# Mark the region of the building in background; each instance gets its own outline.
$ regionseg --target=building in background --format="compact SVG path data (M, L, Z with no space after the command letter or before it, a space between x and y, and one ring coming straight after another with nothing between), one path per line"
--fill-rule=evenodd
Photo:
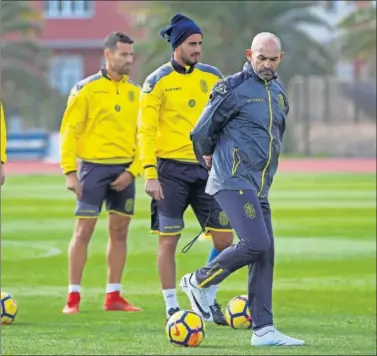
M128 33L136 42L146 35L145 29L141 26L144 20L141 1L104 1L82 0L35 0L32 5L41 13L44 20L43 33L41 39L42 43L54 52L50 64L50 76L51 84L59 90L64 95L68 94L74 84L81 79L98 71L103 64L103 39L110 31L122 31ZM131 76L137 81L138 56L136 52L134 70Z
M138 1L50 0L45 1L36 0L32 3L41 14L44 20L44 29L41 40L48 48L52 49L54 54L51 60L50 71L51 84L65 95L69 93L71 87L79 80L97 71L103 65L103 38L110 32L116 30L124 31L133 37L136 41L141 40L148 34L148 26L144 26L146 22L145 7L146 2ZM340 33L335 27L340 20L359 7L365 5L369 1L350 1L334 0L332 1L318 1L318 5L313 7L313 12L318 16L326 20L332 28L326 30L312 26L305 26L305 30L313 37L320 41L332 43L339 37ZM351 78L361 69L362 63L358 61L344 61L339 55L336 65L336 74L341 77ZM134 69L131 78L140 83L145 78L139 78L139 59L136 51Z

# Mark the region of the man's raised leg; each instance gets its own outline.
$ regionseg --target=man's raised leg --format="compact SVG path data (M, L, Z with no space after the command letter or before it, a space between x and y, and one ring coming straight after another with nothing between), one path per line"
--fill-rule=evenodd
M255 193L251 191L240 192L238 191L223 191L216 194L216 199L219 204L224 210L233 228L237 233L240 239L238 243L227 248L221 252L219 256L206 266L198 270L193 274L184 276L181 281L182 288L188 296L192 305L199 309L204 318L207 320L210 314L206 290L212 285L216 285L222 282L225 278L238 269L258 260L270 247L270 242L259 201ZM263 311L256 317L263 318Z
M253 265L250 270L249 298L250 310L253 323L253 329L252 346L297 346L304 345L303 341L289 337L277 331L273 325L273 318L271 308L272 300L273 248L272 234L267 227L261 205L255 191L222 191L216 195L216 199L227 215L232 226L238 234L240 241L222 252L213 262L191 274L185 275L181 281L182 288L188 296L192 305L199 308L204 318L210 317L209 307L205 288L219 283L236 270L247 265Z

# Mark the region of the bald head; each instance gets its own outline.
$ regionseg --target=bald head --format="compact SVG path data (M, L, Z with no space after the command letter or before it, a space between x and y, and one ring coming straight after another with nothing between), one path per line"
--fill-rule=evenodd
M282 51L281 41L275 34L267 32L263 32L256 35L253 40L250 49L246 50L246 55L254 70L257 74L262 80L271 80L274 76L279 66L280 62L283 57L284 53Z
M281 42L280 40L275 34L267 32L262 32L258 34L254 37L254 38L251 45L251 49L252 51L256 51L260 50L260 49L268 46L271 47L275 47L280 53L281 49Z

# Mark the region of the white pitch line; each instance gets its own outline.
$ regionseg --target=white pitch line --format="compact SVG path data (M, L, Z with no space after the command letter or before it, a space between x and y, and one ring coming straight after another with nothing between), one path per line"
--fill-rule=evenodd
M322 198L326 199L347 198L353 199L356 198L370 198L375 200L376 194L375 186L368 190L346 190L348 189L340 190L335 190L331 189L325 190L313 187L310 189L278 189L270 191L270 199L284 199L288 198L305 199L318 199ZM33 198L37 199L39 198L51 200L55 199L74 200L74 195L66 190L59 187L55 187L47 185L39 188L34 186L31 191L30 187L20 186L8 188L2 192L3 198ZM136 199L144 201L149 201L150 197L141 190L137 190Z
M275 236L275 242L276 260L295 260L299 259L314 260L334 260L355 257L375 256L376 250L375 240L352 240L341 238L336 238L323 236L317 237L289 236ZM3 259L9 259L14 260L15 256L22 259L34 259L52 257L62 253L61 249L65 249L68 243L66 239L56 239L49 241L47 247L45 242L3 240L1 245L14 247L3 249L2 254ZM130 249L134 253L148 253L155 250L154 243L147 244L147 246L140 245L139 240L135 241L135 235L131 234L129 239ZM90 250L90 254L102 253L107 240L95 240ZM203 244L193 247L192 253L196 254L203 253ZM187 243L190 239L188 235L184 233L181 243L182 246ZM207 249L212 245L209 239L201 238L202 243L206 243ZM145 241L149 241L149 238L153 239L155 235L150 235L146 229L145 237ZM235 237L235 242L239 240ZM54 243L53 247L50 243Z
M376 200L370 200L361 201L352 200L330 201L323 200L321 201L312 200L300 201L282 201L271 199L271 207L273 211L278 209L291 210L295 210L299 209L304 210L310 210L322 208L323 209L365 209L376 208ZM10 206L6 202L2 202L2 214L14 213L33 212L40 210L40 208L30 206L14 205L14 201ZM63 212L68 213L72 212L72 216L73 216L75 205L74 201L71 202L71 207L66 207L59 205L49 205L48 209L51 212ZM143 213L150 213L149 205L142 204L140 200L136 200L135 205L136 212Z
M55 231L70 231L74 228L75 219L72 212L72 218L56 218L41 220L24 219L22 224L15 220L8 220L3 219L2 224L2 235L7 237L7 234L11 234L27 232L44 232L48 229L52 229ZM303 226L314 225L320 220L322 224L335 225L341 226L346 223L350 224L350 222L359 224L364 223L375 223L375 218L371 217L371 218L366 217L359 219L354 219L347 217L341 218L328 216L320 219L316 218L311 219L307 218L300 220L299 225L295 219L297 218L275 220L274 227L274 231L303 231ZM133 231L141 228L146 230L146 234L150 228L150 219L134 217L130 224L130 230ZM185 229L195 229L200 230L200 226L195 217L188 213L185 219ZM106 217L105 212L96 225L96 230L107 230Z
M319 290L328 291L329 289L338 291L341 290L347 291L360 288L375 291L376 285L375 275L370 274L361 276L357 275L313 277L291 278L276 278L274 281L274 290ZM67 286L54 286L40 285L38 286L32 285L30 286L2 286L2 290L5 290L18 300L23 297L29 296L52 297L59 297L64 296L67 292ZM160 295L160 289L159 282L157 278L148 285L134 282L130 283L126 281L124 283L125 293L133 295ZM244 274L245 280L236 280L228 279L220 285L218 295L221 300L222 297L221 292L230 292L246 290L246 283L247 269L241 269L237 274ZM105 291L105 279L98 287L88 287L82 286L82 292L85 297L104 295ZM183 292L178 289L178 294L184 298Z
M4 251L3 246L8 246L16 248L17 259L23 259L21 260L32 259L36 259L47 258L59 255L63 252L59 249L51 246L46 246L46 242L38 241L40 242L34 241L32 242L28 241L24 241L6 240L2 239L1 243L2 255L2 260L14 260L16 254L12 253L8 256L9 248ZM42 254L37 252L42 250ZM38 253L36 256L35 253Z

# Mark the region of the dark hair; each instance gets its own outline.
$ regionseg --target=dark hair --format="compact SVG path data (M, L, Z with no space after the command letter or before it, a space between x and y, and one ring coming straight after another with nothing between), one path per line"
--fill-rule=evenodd
M129 36L124 33L120 32L112 32L105 38L104 43L104 48L112 51L116 49L118 41L119 42L129 44L133 44L134 42Z

